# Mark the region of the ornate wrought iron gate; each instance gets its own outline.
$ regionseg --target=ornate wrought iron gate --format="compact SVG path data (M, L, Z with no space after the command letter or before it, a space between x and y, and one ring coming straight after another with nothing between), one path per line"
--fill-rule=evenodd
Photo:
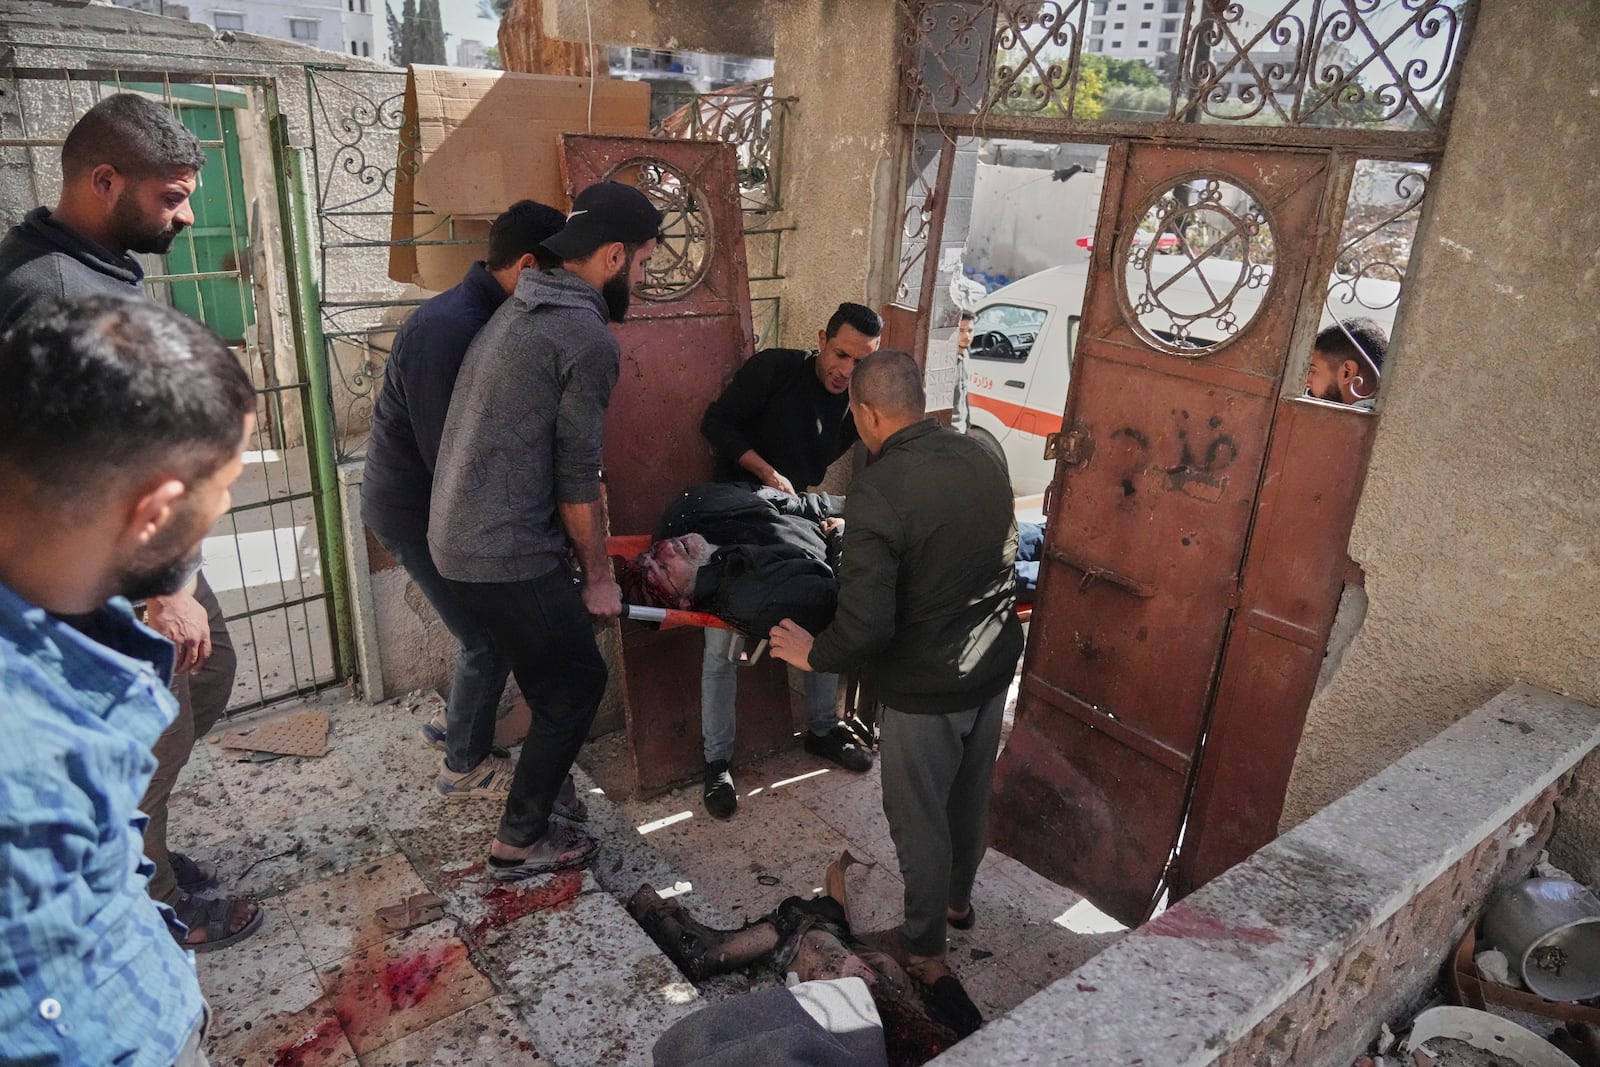
M206 540L206 574L224 610L240 661L229 713L316 690L344 680L328 573L337 557L336 518L325 509L330 489L317 456L332 447L312 416L322 401L290 330L288 275L294 267L285 242L283 177L274 148L280 139L278 105L271 78L240 75L108 70L10 69L0 77L0 166L8 225L34 206L54 203L60 187L59 146L76 119L103 96L117 92L136 92L166 104L202 141L208 161L192 201L197 219L165 256L143 256L148 293L210 325L234 346L258 391L258 423L231 509Z
M1324 303L1339 317L1359 314L1377 276L1403 276L1404 258L1352 254L1375 227L1345 217L1346 198L1362 161L1435 161L1444 146L1452 95L1474 14L1471 0L1289 0L1263 16L1212 0L903 0L901 119L919 149L934 135L948 158L956 138L1013 136L1112 144L1062 435L1052 442L1057 471L1046 498L1047 544L1014 732L998 768L994 843L1130 923L1144 919L1165 891L1186 892L1272 838L1346 566L1345 548L1376 424L1371 414L1304 398L1304 370ZM1137 112L1109 113L1102 75L1136 45L1156 79ZM900 262L915 263L920 232L937 233L944 190L935 185L906 200L928 224L908 231ZM1390 199L1399 218L1418 210L1426 179L1400 176ZM924 285L919 335L926 335L930 302ZM939 173L917 150L915 175Z

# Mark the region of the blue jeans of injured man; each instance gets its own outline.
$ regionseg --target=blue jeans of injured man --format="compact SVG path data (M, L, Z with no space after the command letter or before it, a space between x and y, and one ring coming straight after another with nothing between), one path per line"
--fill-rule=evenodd
M401 565L459 644L446 713L446 767L458 774L472 769L490 754L493 744L498 706L510 671L509 663L496 648L488 629L480 623L434 566L426 543L391 539L374 531L376 537Z
M736 731L735 716L738 664L729 661L727 655L735 634L733 630L706 628L701 683L703 750L706 763L732 759ZM809 731L818 736L826 734L839 721L836 714L838 675L814 672L803 672Z

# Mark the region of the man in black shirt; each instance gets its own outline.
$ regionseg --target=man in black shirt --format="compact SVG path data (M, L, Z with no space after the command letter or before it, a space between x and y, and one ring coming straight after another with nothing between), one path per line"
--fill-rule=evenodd
M882 331L881 318L867 306L848 302L840 305L818 337L818 348L809 352L778 348L759 351L739 369L723 392L708 408L700 427L717 455L717 480L752 482L788 493L802 492L822 481L828 467L858 439L849 411L849 385L856 363L877 349ZM713 817L725 819L734 815L738 800L729 769L735 736L736 665L727 658L733 631L707 629L702 669L702 722L705 769L704 804ZM871 756L836 717L837 676L809 673L805 677L809 721L805 749L855 772L871 768Z
M423 739L445 754L433 787L450 799L506 796L515 770L509 755L493 750L496 714L510 669L487 630L453 592L433 564L427 542L432 488L448 409L465 354L473 339L516 288L524 271L557 267L560 260L540 246L563 227L566 217L554 208L523 199L496 218L490 229L487 260L475 262L459 285L424 302L402 325L393 341L374 415L362 487L362 517L375 536L402 566L459 644L446 711L422 726Z
M189 202L207 157L198 139L163 106L137 94L117 93L98 102L74 126L61 146L62 190L55 208L37 207L0 239L0 332L5 332L35 304L105 294L142 298L143 268L133 254L163 254L194 218ZM252 934L262 923L260 907L244 896L205 895L219 886L212 867L167 849L168 800L195 743L222 717L232 692L237 660L221 608L203 573L198 573L187 589L144 601L145 623L175 644L172 684L180 713L152 748L158 764L139 808L149 816L144 835L145 852L155 866L148 885L151 897L172 907L188 931L179 935L185 947L200 953L226 947Z

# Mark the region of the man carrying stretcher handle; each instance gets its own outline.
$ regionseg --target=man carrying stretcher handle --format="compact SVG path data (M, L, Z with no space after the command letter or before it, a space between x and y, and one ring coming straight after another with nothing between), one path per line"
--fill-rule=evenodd
M878 348L883 322L869 307L843 302L818 334L818 347L810 352L778 348L761 350L741 366L721 395L709 405L700 428L716 453L718 481L763 486L792 496L822 481L828 467L858 439L849 416L848 388L856 363ZM702 724L705 762L704 805L713 818L728 819L737 811L737 796L730 770L735 737L736 666L729 660L733 631L707 629L702 670ZM804 743L807 751L855 772L872 767L872 756L836 718L837 676L823 674L806 677L806 694L810 720Z

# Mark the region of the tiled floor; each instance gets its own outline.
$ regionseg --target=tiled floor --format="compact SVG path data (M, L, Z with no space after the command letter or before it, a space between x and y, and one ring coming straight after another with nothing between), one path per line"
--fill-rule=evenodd
M627 797L621 736L591 742L581 758L600 855L592 868L505 887L486 876L481 863L499 813L493 802L445 802L429 788L438 756L417 738L426 711L418 699L377 706L335 701L319 704L332 718L329 756L249 764L211 739L199 745L173 799L173 846L216 863L227 885L255 894L268 911L265 930L235 948L197 956L200 981L214 1011L209 1056L223 1067L342 1065L646 1064L657 1033L702 1003L773 979L759 974L720 979L696 991L653 946L617 903L643 882L677 889L702 920L731 927L766 912L788 895L818 892L828 865L845 850L871 864L849 870L850 905L858 929L879 929L899 922L902 887L881 809L877 777L827 769L798 747L736 772L741 810L728 824L706 818L696 788L641 801ZM1079 898L992 851L984 861L975 895L980 920L973 932L952 934L951 960L986 1015L1000 1014L1074 967L1118 935L1076 933L1056 922ZM446 898L446 917L405 932L388 930L376 910L427 890Z

